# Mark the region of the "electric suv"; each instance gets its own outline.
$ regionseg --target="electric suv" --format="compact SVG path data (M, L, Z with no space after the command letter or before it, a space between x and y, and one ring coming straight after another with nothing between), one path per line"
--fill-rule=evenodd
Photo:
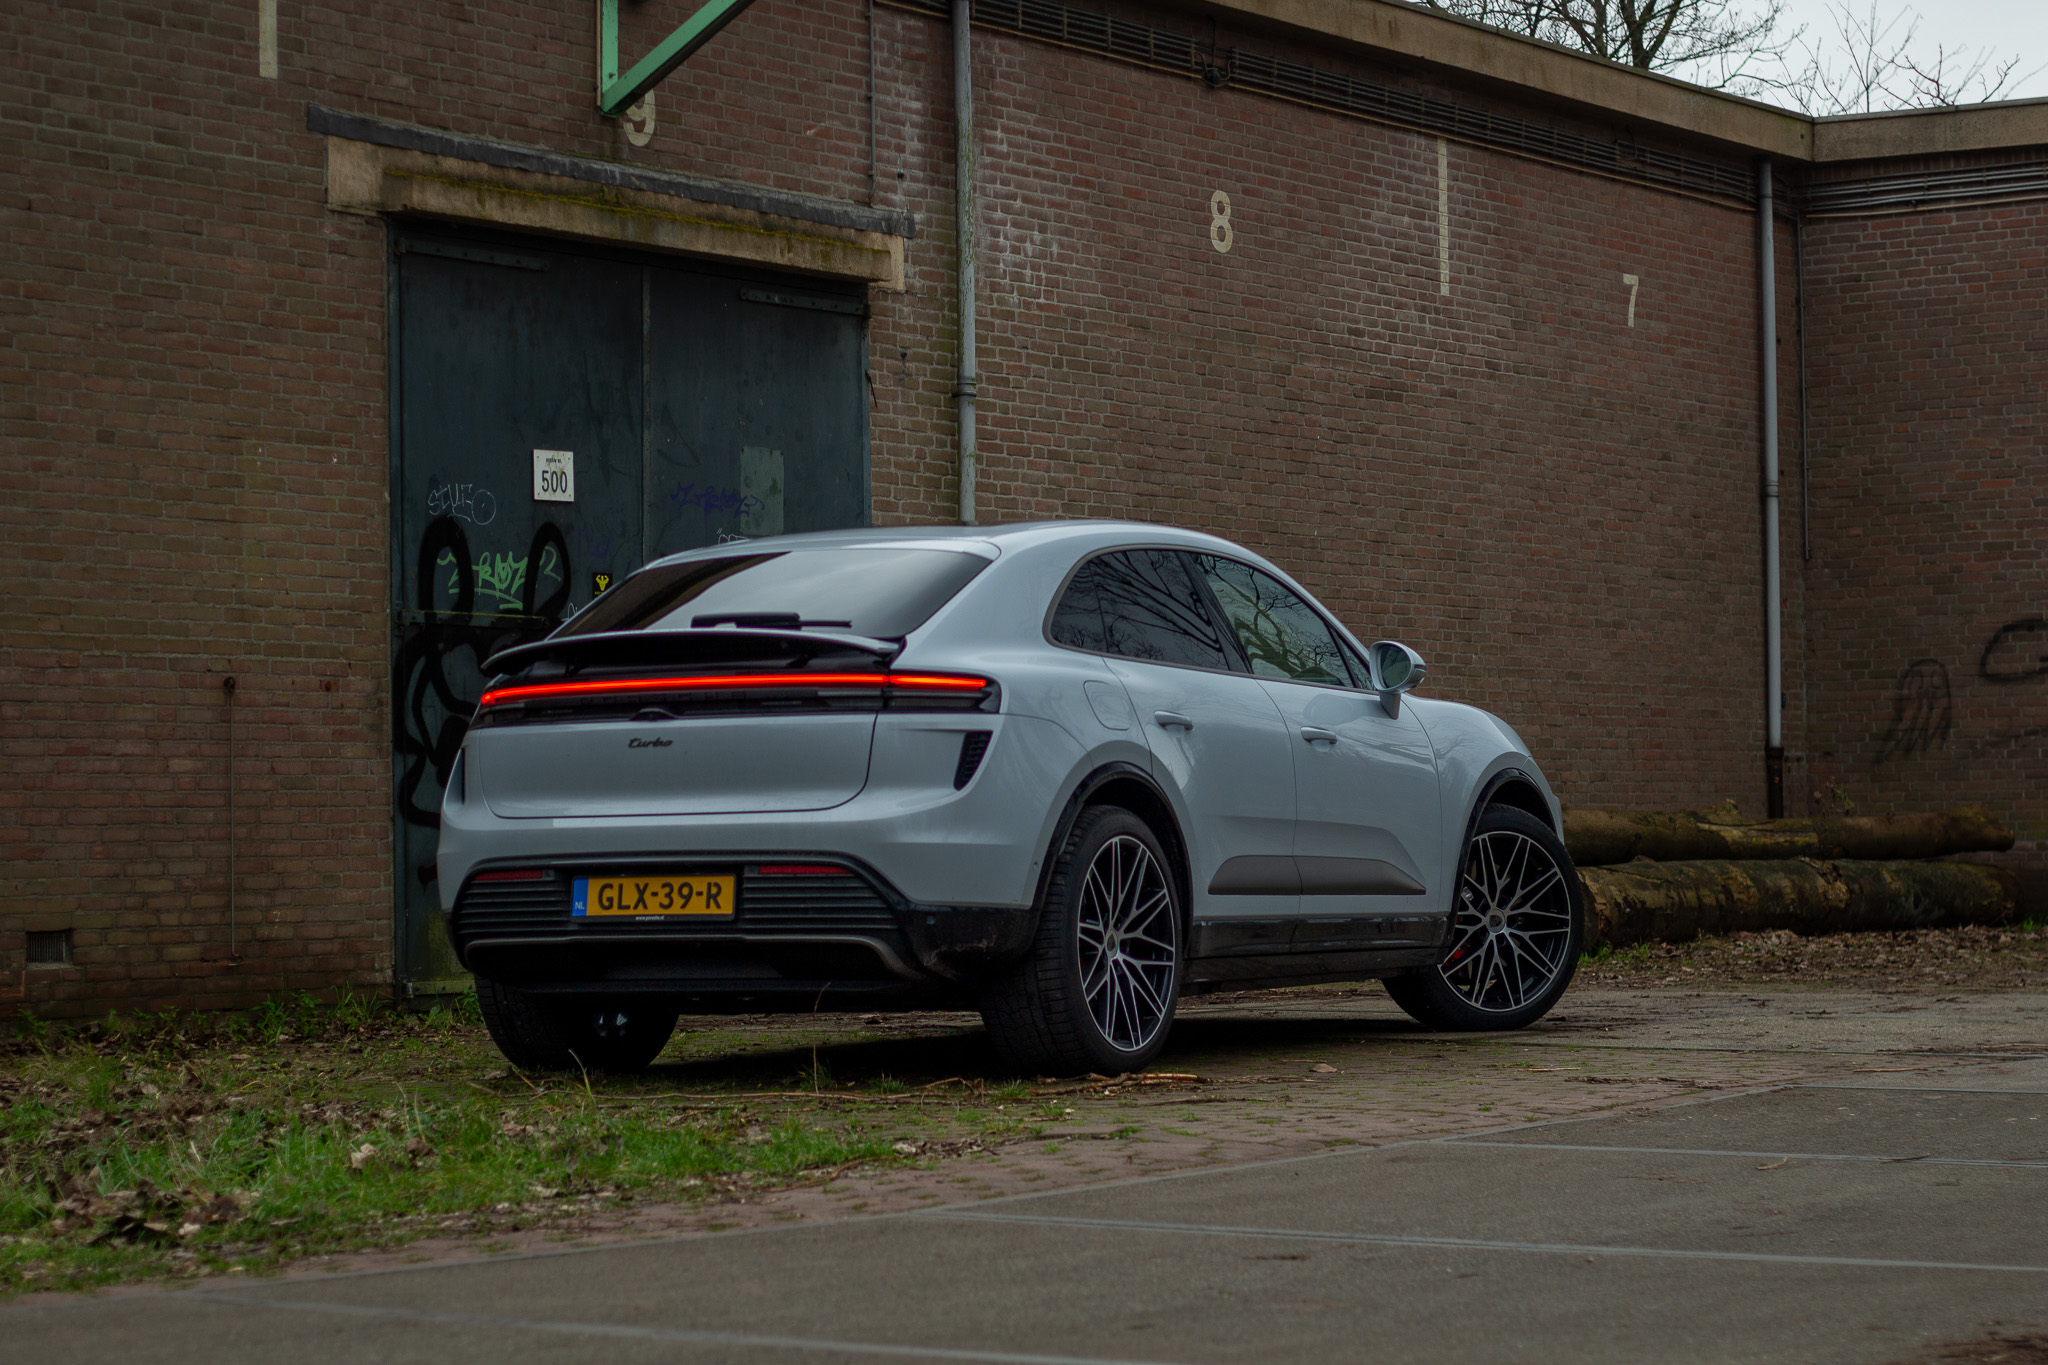
M628 576L545 639L499 653L444 798L438 865L451 934L499 1047L518 1066L635 1069L659 1054L682 1012L976 1007L1004 1063L1027 1073L1119 1072L1143 1066L1162 1046L1183 992L1380 977L1402 1008L1435 1029L1514 1029L1540 1018L1564 991L1580 951L1584 911L1553 794L1515 730L1482 709L1414 696L1425 663L1400 642L1364 645L1285 573L1259 556L1209 534L1127 522L1065 522L994 528L875 529L772 537L675 554Z

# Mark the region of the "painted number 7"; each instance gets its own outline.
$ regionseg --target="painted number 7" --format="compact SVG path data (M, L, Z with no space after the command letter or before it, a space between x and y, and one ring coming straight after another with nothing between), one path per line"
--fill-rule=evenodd
M1630 289L1627 313L1627 326L1633 329L1639 283L1639 275L1625 273L1620 276L1622 281Z

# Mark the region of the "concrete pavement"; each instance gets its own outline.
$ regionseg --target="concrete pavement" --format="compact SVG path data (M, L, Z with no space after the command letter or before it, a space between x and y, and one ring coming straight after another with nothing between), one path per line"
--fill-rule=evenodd
M1935 1343L2048 1330L2048 1036L2039 995L1931 999L1792 993L1783 998L1614 992L1611 999L1574 993L1551 1029L1515 1037L1516 1086L1549 1085L1579 1104L1655 1080L1678 1057L1768 1079L1703 1092L1697 1073L1659 1095L1568 1117L1502 1123L1473 1096L1432 1135L1400 1137L1354 1118L1355 1146L1327 1146L1348 1125L1324 1093L1291 1108L1324 1138L1310 1151L1218 1164L1190 1147L1183 1167L1072 1184L949 1200L889 1200L882 1185L856 1204L808 1205L800 1220L652 1241L265 1282L216 1280L191 1288L0 1310L0 1357L25 1361L605 1361L1274 1361L1692 1361L1881 1362L1924 1359ZM1324 1033L1345 1038L1341 1076L1371 1085L1371 1059L1415 1046L1369 997L1196 1007L1173 1066L1221 1049L1249 1066ZM1504 1040L1444 1040L1432 1084L1455 1086L1459 1059ZM1287 1121L1212 1104L1236 1128ZM1206 1122L1193 1104L1171 1126Z

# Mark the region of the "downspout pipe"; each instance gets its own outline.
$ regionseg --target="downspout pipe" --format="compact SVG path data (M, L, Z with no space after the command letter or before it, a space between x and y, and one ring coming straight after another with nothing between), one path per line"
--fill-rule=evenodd
M977 375L975 327L976 297L976 165L971 74L971 0L953 0L952 17L956 145L957 287L959 322L959 355L957 381L959 516L962 525L977 525L975 428Z
M1767 813L1771 819L1784 816L1783 733L1782 585L1780 539L1778 366L1777 361L1773 171L1769 159L1759 159L1757 166L1759 234L1760 328L1763 528L1765 616L1766 727L1765 754Z

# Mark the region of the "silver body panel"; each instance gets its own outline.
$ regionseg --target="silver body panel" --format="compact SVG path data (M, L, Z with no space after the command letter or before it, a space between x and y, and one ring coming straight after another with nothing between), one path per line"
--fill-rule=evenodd
M883 545L952 548L993 562L906 639L893 669L980 674L1000 683L1000 714L806 715L519 726L471 731L442 813L438 882L448 908L478 866L598 858L691 862L777 854L831 855L866 866L909 901L929 906L1029 908L1074 795L1106 768L1137 773L1156 786L1185 839L1194 923L1446 914L1469 817L1490 782L1512 772L1536 790L1555 828L1561 812L1527 747L1507 724L1474 707L1407 695L1391 716L1376 693L1111 657L1056 645L1047 636L1047 615L1077 565L1099 552L1145 546L1225 555L1264 570L1314 600L1275 565L1229 542L1195 532L1134 523L1072 522L1011 527L860 530L750 541L748 549ZM951 784L965 731L991 731L985 759L961 790ZM1293 856L1302 872L1292 888L1267 876ZM664 563L731 553L722 547L673 557ZM1178 712L1193 728L1160 723ZM1330 618L1351 646L1365 645Z

